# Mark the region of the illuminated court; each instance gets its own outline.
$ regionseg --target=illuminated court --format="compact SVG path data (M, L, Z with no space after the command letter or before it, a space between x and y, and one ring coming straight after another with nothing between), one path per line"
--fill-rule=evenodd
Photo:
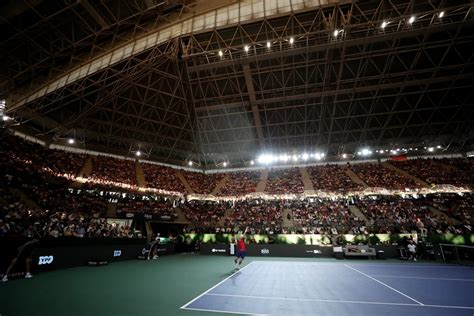
M329 263L274 261L254 261L222 281L184 305L181 309L242 314L277 315L449 315L474 315L474 269L468 267L444 265L390 264L367 264L355 262L343 263Z

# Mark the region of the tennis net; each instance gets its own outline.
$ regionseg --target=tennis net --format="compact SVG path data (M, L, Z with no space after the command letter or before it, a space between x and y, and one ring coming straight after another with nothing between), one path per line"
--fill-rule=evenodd
M459 245L449 244L439 244L443 261L446 263L451 263L469 266L474 266L474 247L472 246Z

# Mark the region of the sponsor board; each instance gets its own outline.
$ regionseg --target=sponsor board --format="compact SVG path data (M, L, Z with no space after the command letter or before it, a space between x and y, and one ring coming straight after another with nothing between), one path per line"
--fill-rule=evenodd
M50 255L51 256L40 256L38 261L38 265L44 265L51 264L54 260L54 256Z

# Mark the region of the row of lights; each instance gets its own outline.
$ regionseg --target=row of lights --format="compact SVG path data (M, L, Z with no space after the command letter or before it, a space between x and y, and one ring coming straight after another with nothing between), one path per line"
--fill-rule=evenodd
M412 151L417 151L420 149L411 147L410 148L406 148L386 149L375 150L375 153L382 154L393 154L406 153ZM373 151L367 148L365 148L357 152L357 155L362 156L369 156L373 154ZM423 149L429 152L433 152L437 149L442 149L442 145L438 145L435 147L423 147Z
M342 29L337 29L333 31L333 36L337 38L340 35L345 31ZM391 22L389 21L383 21L380 28L385 29ZM408 24L412 24L416 21L416 16L411 16L408 20ZM243 46L244 52L248 53L250 50L250 46L248 45ZM445 11L442 11L438 13L438 18L443 18L445 15ZM288 41L291 46L294 42L294 37L290 37L287 41ZM269 50L273 44L269 41L267 41L266 46ZM224 51L219 49L218 54L221 57L225 56L224 55Z
M309 159L320 160L324 159L325 155L324 153L305 153L301 154L292 154L294 155L283 154L279 155L265 154L260 155L257 159L257 162L261 164L270 164L276 162L284 162L282 163L291 162L297 162L301 160L304 161L308 161ZM253 161L251 161L251 164L253 164Z

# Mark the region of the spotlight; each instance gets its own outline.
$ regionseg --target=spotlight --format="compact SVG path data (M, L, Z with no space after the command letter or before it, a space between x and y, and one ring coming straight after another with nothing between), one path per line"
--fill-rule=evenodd
M294 38L292 37L289 39L289 43L292 44L294 43Z
M223 162L223 167L227 167L227 162Z
M415 21L415 16L411 16L408 21L410 25L411 24Z
M298 160L298 156L297 155L293 155L293 157L292 155L293 161L297 161Z
M221 58L223 56L223 52L221 49L218 53L218 54Z
M254 165L254 160L251 160L250 163L252 165Z
M433 147L429 147L427 150L429 151L427 152L433 152L434 150L434 148Z
M365 148L361 150L360 154L364 156L368 156L372 154L372 151L369 149Z
M244 51L247 52L249 51L249 46L247 45L244 46Z
M382 21L381 28L383 29L387 26L389 22L385 21L383 23Z
M266 45L268 49L269 48L271 47L271 43L268 41Z
M141 152L139 151L137 151L136 154L136 156L141 156Z
M3 121L7 121L10 120L10 117L6 115L3 115L2 118Z
M347 158L347 154L344 153L342 156L343 159L346 159Z
M336 29L333 34L335 38L336 37L337 37L339 33L340 32Z
M442 11L439 13L439 18L440 18L444 17L445 13L446 12Z
M189 166L192 166L193 164L192 160L191 162L190 160L188 163Z
M307 153L303 153L302 158L302 159L306 161L307 159L308 161L309 155Z
M440 149L441 149L441 145L438 145L437 148Z
M70 144L74 144L75 142L75 140L71 138L69 139L68 140L69 145Z

